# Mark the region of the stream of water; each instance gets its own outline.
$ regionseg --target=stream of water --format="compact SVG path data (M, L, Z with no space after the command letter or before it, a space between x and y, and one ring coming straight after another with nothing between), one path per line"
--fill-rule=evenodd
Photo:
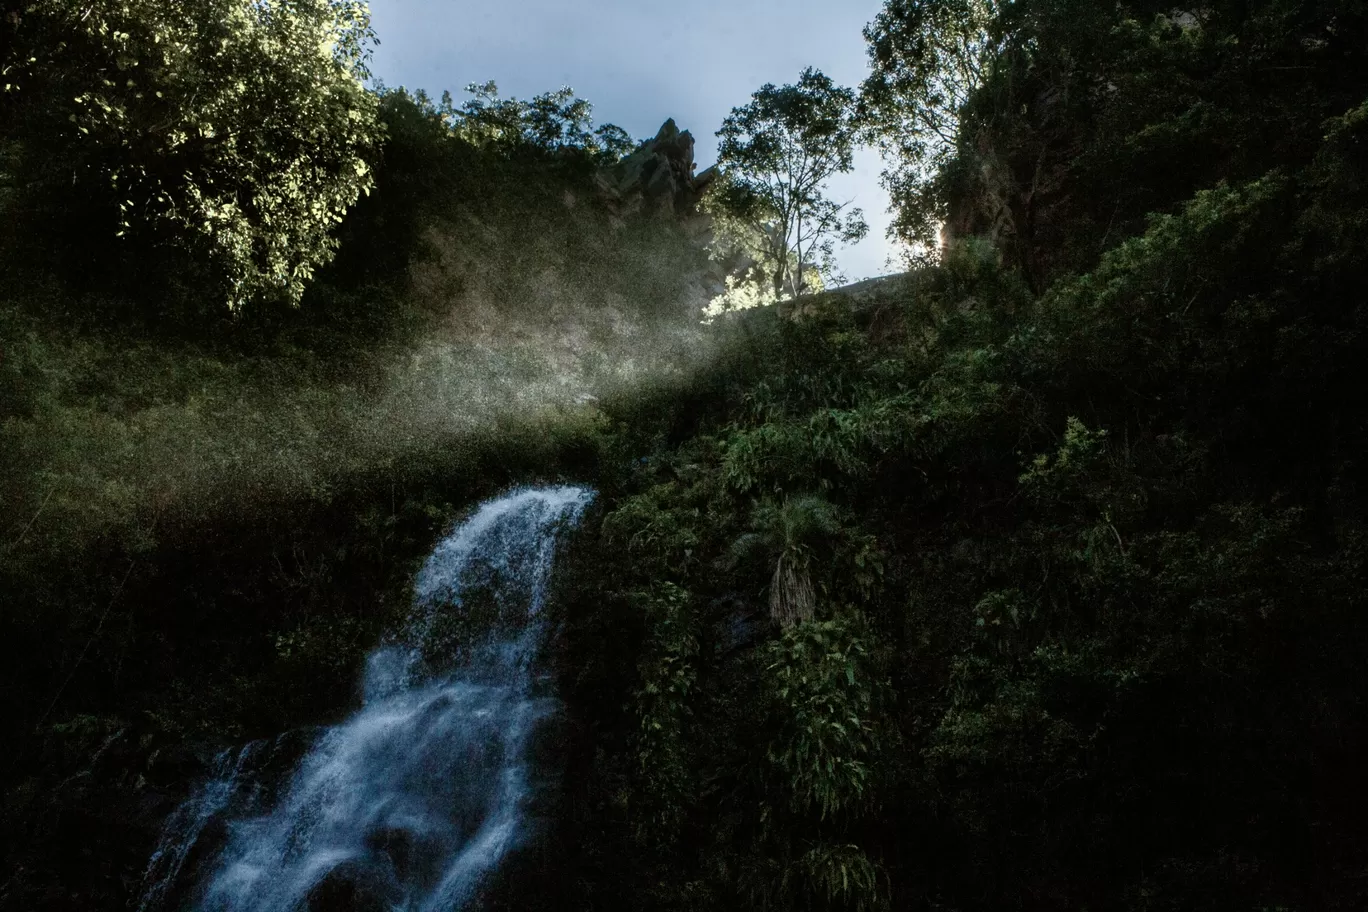
M526 836L526 807L535 789L529 746L538 729L557 708L533 661L545 633L541 615L559 530L576 522L593 494L578 487L522 489L483 504L434 549L415 581L416 597L408 624L368 656L362 707L345 723L323 730L279 787L270 788L257 781L261 760L280 750L276 742L256 742L220 754L211 777L170 819L146 873L142 910L193 909L202 912L313 912L328 909L447 912L463 908L504 857ZM472 639L472 630L495 630Z

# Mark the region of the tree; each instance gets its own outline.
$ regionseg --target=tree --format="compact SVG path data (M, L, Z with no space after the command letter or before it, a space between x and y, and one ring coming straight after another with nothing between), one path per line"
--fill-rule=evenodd
M0 135L23 193L74 186L73 194L96 201L96 212L109 216L109 232L192 250L209 268L231 310L262 298L297 302L315 269L331 259L337 244L332 231L345 212L372 184L371 166L380 145L375 96L364 87L372 35L366 0L119 0L36 0L3 24L11 40L4 64Z
M752 516L752 530L734 541L731 551L733 559L743 560L755 553L774 563L769 592L770 616L785 627L812 619L816 609L816 591L811 578L811 564L820 547L840 532L840 522L836 509L826 500L814 495L804 495L779 501L767 500L757 505Z
M986 235L1038 291L1060 274L1090 270L1104 250L1145 229L1148 213L1167 211L1219 180L1254 179L1272 167L1303 160L1321 135L1319 124L1359 103L1368 89L1363 61L1365 21L1362 5L1333 0L1287 4L1271 0L1223 0L1187 10L1151 0L1011 0L889 0L867 31L872 73L862 87L861 105L870 133L894 164L884 176L896 211L894 232L910 242L930 243L937 222L947 223L953 236Z
M887 0L883 9L865 31L872 72L861 88L861 106L867 134L892 163L882 176L891 197L895 216L889 232L916 249L934 248L937 223L945 221L943 198L935 189L935 180L953 156L958 146L961 111L985 79L998 46L991 30L999 14L997 0Z
M567 87L538 95L530 100L500 97L496 83L489 81L482 84L469 84L465 90L473 96L459 108L453 107L449 95L444 93L443 106L450 114L456 133L473 144L504 149L508 152L534 150L541 153L580 150L595 162L615 162L637 145L623 129L611 123L593 127L591 102L575 96L574 89Z
M856 138L855 92L836 85L818 70L807 68L796 84L777 87L768 83L753 94L751 102L730 112L720 131L719 161L728 176L718 196L724 207L761 234L776 298L795 297L809 288L807 273L814 269L825 277L832 274L835 242L857 242L868 230L861 211L833 201L824 195L824 185L832 175L851 171Z

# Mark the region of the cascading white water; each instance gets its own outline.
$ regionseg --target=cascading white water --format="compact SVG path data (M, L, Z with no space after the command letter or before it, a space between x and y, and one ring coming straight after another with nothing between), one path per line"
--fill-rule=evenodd
M539 619L559 527L576 521L593 494L577 487L524 489L486 503L436 547L417 578L414 609L406 629L368 657L363 707L345 723L323 731L265 813L228 821L225 842L198 885L176 901L174 884L210 820L226 811L242 788L244 757L253 747L221 755L215 777L172 817L148 869L143 910L183 907L212 912L301 912L336 908L414 912L459 910L524 833L524 807L530 795L528 749L531 733L554 709L553 698L540 693L530 664L544 629ZM460 624L481 610L480 626L491 625L495 632L473 646Z

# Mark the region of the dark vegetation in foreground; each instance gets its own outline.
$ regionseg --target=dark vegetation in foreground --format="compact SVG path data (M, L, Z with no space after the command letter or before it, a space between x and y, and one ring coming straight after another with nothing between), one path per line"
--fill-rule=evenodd
M816 298L792 324L752 312L748 337L666 421L642 423L640 405L620 414L617 428L647 460L602 475L604 493L561 578L567 644L566 693L595 733L577 780L584 906L629 908L1166 909L1357 909L1368 903L1368 809L1359 771L1368 746L1365 483L1368 298L1368 33L1361 5L1338 3L1219 3L1182 18L1158 4L1007 3L989 27L990 73L967 101L934 197L959 236L942 263L885 286L863 303ZM875 30L889 73L940 3L892 2ZM996 244L963 234L997 231Z
M15 907L117 908L142 862L113 818L133 806L150 821L174 791L176 746L273 732L346 711L359 657L400 608L413 565L458 507L512 482L574 477L602 493L561 560L553 608L561 629L554 656L568 710L557 837L509 873L502 903L521 908L1347 910L1368 905L1368 801L1359 779L1368 744L1368 535L1364 465L1368 371L1368 21L1355 2L1228 2L1185 15L1152 3L1020 2L1002 6L891 0L872 31L881 135L915 121L914 56L979 10L985 66L927 185L898 174L908 234L927 213L947 218L956 235L945 256L856 300L835 293L802 300L792 321L767 308L718 320L716 352L698 369L602 390L599 403L415 439L414 445L237 500L174 500L152 528L136 506L55 535L28 487L49 467L86 464L42 450L43 433L95 410L113 422L149 409L51 374L31 329L32 376L64 392L5 403L6 491L17 526L4 553L6 722L13 728L3 836L15 865L0 902ZM383 171L374 194L342 226L344 254L303 303L269 320L273 360L214 353L215 363L291 364L311 377L364 376L373 338L401 338L414 301L410 248L443 210L388 205ZM572 171L532 153L526 162L497 158L509 191L543 182L525 211L554 210ZM213 340L139 342L179 353L223 345L248 319ZM391 143L424 106L393 100ZM402 180L440 180L452 173L420 157ZM113 360L100 390L138 388ZM16 303L12 326L56 322ZM109 322L88 330L117 352ZM370 261L389 278L347 276ZM142 769L165 794L134 787Z
M0 712L3 743L0 908L123 908L141 894L140 879L163 819L201 775L217 747L337 719L354 703L361 659L405 614L417 564L464 507L515 485L593 476L599 416L578 403L588 391L610 389L645 362L667 375L698 328L679 319L685 284L707 259L676 222L618 212L599 198L592 178L607 153L587 138L584 102L561 94L540 98L537 115L484 92L462 109L401 90L381 90L374 99L374 126L385 142L369 163L373 183L336 229L337 255L318 270L297 304L266 295L232 311L225 306L214 260L192 239L171 244L159 230L117 238L117 203L46 172L51 160L90 154L72 137L39 128L5 97L3 261L0 280Z

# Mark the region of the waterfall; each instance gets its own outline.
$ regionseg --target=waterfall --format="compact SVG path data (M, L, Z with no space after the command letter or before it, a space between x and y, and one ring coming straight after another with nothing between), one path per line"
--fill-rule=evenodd
M212 778L170 818L147 871L142 909L147 912L181 907L209 912L306 912L336 908L417 912L459 910L527 832L525 808L534 791L528 759L531 736L556 708L532 664L544 630L540 616L559 528L575 522L593 494L581 488L522 489L482 505L435 548L415 580L415 600L406 626L367 657L362 707L346 722L324 730L264 807L244 793L253 755L262 752L261 742L220 755ZM191 884L177 885L187 878L187 859L205 852L210 821L220 820L219 850L199 863Z

